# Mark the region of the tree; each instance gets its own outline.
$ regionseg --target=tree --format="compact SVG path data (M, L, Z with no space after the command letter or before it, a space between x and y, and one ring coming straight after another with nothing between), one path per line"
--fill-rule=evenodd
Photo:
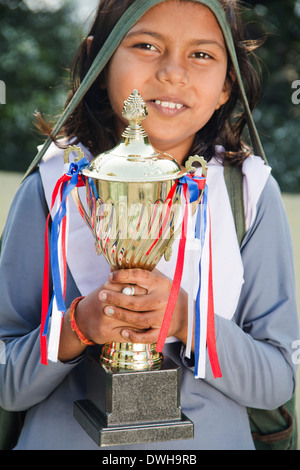
M0 140L1 144L0 169L14 171L25 171L36 152L36 144L43 141L34 129L33 116L36 109L51 116L60 114L65 101L69 66L77 45L73 38L80 39L77 30L78 26L70 12L74 5L74 0L60 0L63 5L58 11L34 12L27 7L30 2L43 3L43 0L0 0L0 37L1 51L0 80L6 84L6 104L0 104ZM272 171L283 191L293 192L300 191L300 159L299 155L300 141L299 123L300 115L300 87L296 86L300 78L300 0L266 0L262 1L247 0L245 4L249 6L244 16L248 23L247 29L250 37L260 37L267 33L266 43L257 51L262 63L264 87L261 103L254 115Z
M247 0L253 7L245 15L249 23L248 28L249 36L260 37L266 33L267 37L264 44L257 52L262 64L264 87L261 103L254 115L261 136L268 160L273 170L273 173L280 185L282 190L288 192L300 192L300 104L296 97L300 97L299 87L297 84L300 79L300 3L296 0L285 0L284 2L276 0L266 0L262 2Z
M60 113L66 98L66 86L69 74L68 69L77 46L73 38L79 37L77 26L71 19L70 6L67 4L56 11L32 11L22 0L0 0L0 30L1 60L0 79L6 84L6 104L0 106L0 140L1 144L0 165L1 170L16 171L24 172L37 152L36 146L43 141L34 124L34 114L36 110L54 116Z

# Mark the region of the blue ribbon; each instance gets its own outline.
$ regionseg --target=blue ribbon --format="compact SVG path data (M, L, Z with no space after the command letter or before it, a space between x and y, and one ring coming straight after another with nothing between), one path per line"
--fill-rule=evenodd
M204 186L203 197L201 202L202 207L198 207L197 216L195 227L195 238L199 239L201 243L201 251L199 265L199 281L197 294L195 304L195 353L194 351L195 359L195 369L194 374L197 378L199 369L200 345L200 333L201 323L200 306L201 284L201 268L202 254L204 245L207 226L207 203L208 189L206 185ZM206 179L203 177L192 176L194 177L185 176L179 179L179 184L182 185L187 184L189 190L190 202L196 202L199 198L200 191L196 180L200 181Z
M68 172L66 173L68 176L72 176L77 174L77 178L80 173L81 175L82 170L90 165L90 162L84 157L75 163L71 163L69 167Z
M205 186L202 203L203 202L202 215L199 207L198 210L195 231L195 237L201 240L201 252L199 264L199 281L197 294L195 304L195 353L195 373L194 371L195 378L198 374L198 368L200 352L200 320L201 316L200 314L201 310L200 305L201 283L201 265L203 249L204 244L205 240L205 235L207 227L207 200L208 190L207 186Z
M203 180L206 178L197 177L195 176L191 177L187 176L183 176L183 177L179 179L179 184L183 185L187 184L189 191L190 197L190 201L191 203L197 201L199 197L199 193L200 191L197 184L196 180Z
M59 258L58 243L62 221L67 212L66 203L67 198L73 189L77 186L80 174L82 178L84 178L81 174L82 169L87 167L90 164L86 158L82 158L79 162L70 164L68 171L66 174L70 179L63 183L62 201L53 219L51 231L51 238L50 242L51 252L51 268L53 284L53 294L48 310L43 335L46 335L48 330L49 321L51 314L54 297L56 298L57 308L64 314L66 310L63 294L59 264Z

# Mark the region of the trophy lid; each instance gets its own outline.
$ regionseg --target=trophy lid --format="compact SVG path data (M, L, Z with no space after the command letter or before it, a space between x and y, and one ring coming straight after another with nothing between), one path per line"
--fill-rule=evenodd
M109 181L130 182L144 181L144 182L174 180L183 176L187 173L186 169L178 164L174 158L167 154L162 154L156 151L150 144L148 137L141 124L148 114L145 103L137 90L133 90L129 98L125 101L122 115L129 121L129 125L123 133L120 143L112 149L94 158L87 169L83 170L83 175L96 179Z

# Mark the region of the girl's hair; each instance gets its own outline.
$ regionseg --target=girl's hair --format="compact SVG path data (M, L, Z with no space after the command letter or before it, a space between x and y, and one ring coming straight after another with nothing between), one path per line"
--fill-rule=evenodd
M227 78L231 85L231 92L229 100L218 110L213 115L207 124L197 132L189 154L198 154L203 156L209 161L215 154L215 145L222 145L226 150L222 157L232 164L239 165L249 156L250 150L243 140L243 133L246 123L246 118L241 101L241 94L239 86L235 78L235 72L228 53L228 63ZM117 144L119 139L116 131L114 115L105 88L101 85L104 81L107 70L107 65L86 94L84 98L66 122L63 131L64 135L70 138L75 138L75 143L81 143L87 147L94 156L111 148ZM102 47L114 26L134 0L100 0L95 19L87 36L94 36L88 53L86 38L81 44L75 56L71 72L71 81L72 87L66 105L70 101L86 74L99 51ZM261 90L259 74L254 67L251 59L255 57L253 52L257 44L253 41L245 41L243 24L240 13L240 5L238 0L219 0L224 10L231 29L243 81L250 108L252 111L259 100ZM51 130L38 114L38 127L51 136Z

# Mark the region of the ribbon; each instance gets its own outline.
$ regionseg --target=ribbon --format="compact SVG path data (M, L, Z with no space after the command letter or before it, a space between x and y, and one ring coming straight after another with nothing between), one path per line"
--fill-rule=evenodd
M164 220L162 224L161 225L161 221L162 213L160 216L160 224L159 222L160 229L157 238L156 238L151 246L146 253L147 257L150 254L154 247L160 239L163 233L169 218L170 213L174 195L176 191L178 185L178 181L177 180L171 188L167 196L164 204L167 204L167 208ZM151 233L151 229L152 221L150 221L150 226L148 234L149 236ZM157 206L156 204L152 220L154 220L155 215Z
M188 219L188 207L185 203L185 207L182 225L182 235L180 239L177 259L174 277L171 288L166 309L163 320L158 340L156 346L156 352L162 352L167 336L178 296L182 277L184 261L184 257L186 242L186 230ZM187 186L183 185L183 191L185 200L187 201Z
M195 306L195 377L200 378L205 376L205 361L206 345L214 377L221 377L221 372L218 360L215 337L212 264L211 225L207 200L206 178L188 175L177 180L171 189L166 199L167 211L158 236L148 251L148 254L159 239L166 225L170 212L174 194L178 187L183 197L184 207L183 221L174 277L156 348L157 352L162 352L167 336L180 289L185 259L190 204L199 200L203 190L203 201L198 205L194 236L201 241L201 251L199 265L199 282ZM48 365L48 360L57 361L60 333L63 316L66 310L65 301L67 266L67 199L73 188L85 185L85 180L80 171L90 163L84 158L77 163L71 163L68 172L61 177L56 184L52 196L51 207L47 220L45 234L45 253L40 341L41 347L41 363ZM209 246L208 273L207 279L203 276L202 261L205 241L208 237ZM187 355L192 343L191 334L193 323L193 312L189 312L188 326ZM51 214L56 203L58 209L53 217L50 242L51 256L49 254L49 246L48 231ZM49 303L49 289L50 259L51 258L51 271L53 283L53 294ZM51 327L48 350L47 347L47 338L49 326L51 316ZM191 301L188 308L191 309Z
M57 360L59 338L62 318L66 310L65 303L66 276L67 270L66 252L67 246L66 242L67 226L67 197L75 187L85 186L85 180L80 171L90 163L84 158L77 163L71 163L68 172L63 175L57 182L53 191L50 210L47 218L45 232L45 257L44 262L43 285L40 338L41 356L41 363L47 365L48 361L47 338L51 313L52 311L52 317L49 347L51 354L51 360ZM49 228L50 218L56 203L58 207L53 219L52 223L50 243L51 251L51 257L49 247ZM49 301L50 260L51 258L51 272L53 283L53 292L51 300Z
M189 191L189 200L190 201L186 200L187 204L190 203L196 202L199 198L200 194L200 191L204 190L206 186L206 180L204 177L200 177L189 175L187 175L180 178L179 183L184 186L187 186Z
M207 188L206 186L203 196L203 203L202 214L198 210L195 231L195 237L200 240L201 247L199 265L199 274L198 287L195 304L195 348L194 346L195 354L195 377L200 378L205 377L206 338L207 326L207 316L205 316L205 312L207 312L207 304L203 293L208 291L207 285L204 285L205 281L205 277L203 275L203 263L205 262L204 257L205 256L204 247L207 236Z
M222 375L218 359L216 344L215 331L214 309L213 294L213 283L212 260L212 248L211 235L209 238L209 274L208 283L209 281L208 290L208 300L207 323L207 348L211 366L214 378L222 377ZM211 221L209 218L209 229L211 234Z
M197 209L197 213L194 236L201 241L201 250L199 264L199 280L195 306L195 378L205 378L206 346L213 374L215 378L222 376L217 353L215 334L213 289L212 260L211 223L208 205L208 191L205 178L196 177L188 175L179 180L177 184L181 185L185 206L182 225L181 237L179 243L177 259L174 276L159 336L156 347L156 352L162 352L170 326L175 308L180 288L182 277L185 258L186 244L187 239L186 237L188 222L190 203L195 202L199 199L200 192L203 191L203 198ZM188 336L187 341L186 355L189 356L192 342L191 336L193 319L189 312ZM203 267L203 258L204 246L208 239L208 268L207 279L205 279ZM189 311L192 304L189 302Z
M204 378L206 365L206 346L207 349L214 377L217 378L222 376L217 354L215 337L213 281L212 270L212 256L211 233L211 222L210 213L207 201L207 195L208 191L206 186L204 191L203 200L203 212L200 219L198 212L195 236L201 240L201 252L199 264L199 277L198 288L195 305L195 378ZM204 249L206 243L208 246L208 250Z
M205 188L206 178L194 177L188 175L179 179L175 184L181 186L185 203L181 235L179 243L177 259L174 277L171 288L166 309L163 320L158 340L156 346L156 352L162 352L167 336L176 304L181 283L185 257L186 237L188 222L188 213L189 203L196 202L199 198L200 192Z

